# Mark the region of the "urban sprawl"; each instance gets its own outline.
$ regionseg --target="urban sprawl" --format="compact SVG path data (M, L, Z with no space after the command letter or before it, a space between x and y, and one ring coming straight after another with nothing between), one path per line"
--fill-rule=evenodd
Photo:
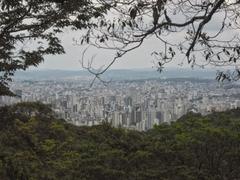
M240 85L236 83L229 83L225 84L210 80L188 79L168 79L164 80L150 79L151 80L121 81L112 82L104 86L102 83L96 84L90 89L88 89L89 82L84 82L76 80L40 81L20 81L14 82L11 86L12 90L17 94L17 97L0 97L0 105L6 105L20 102L39 101L46 104L51 104L51 106L58 116L76 125L80 126L84 125L88 126L95 125L105 122L109 122L115 127L123 127L143 131L147 130L161 123L168 123L176 120L188 112L199 113L205 115L214 111L223 111L240 107Z

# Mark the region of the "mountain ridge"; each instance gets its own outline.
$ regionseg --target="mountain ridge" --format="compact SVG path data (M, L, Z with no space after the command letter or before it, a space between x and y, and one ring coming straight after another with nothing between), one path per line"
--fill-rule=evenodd
M211 79L215 79L216 73L216 71L212 70L200 70L178 69L169 69L160 73L155 70L151 69L117 69L113 69L115 70L110 70L103 74L102 77L106 79L117 80L125 80L146 79L157 78L161 79L172 78L190 78ZM82 78L89 78L93 75L86 71L82 70L77 71L75 70L40 70L36 71L30 70L32 71L26 71L16 72L15 79L18 80L45 80L54 79L75 78L77 77Z

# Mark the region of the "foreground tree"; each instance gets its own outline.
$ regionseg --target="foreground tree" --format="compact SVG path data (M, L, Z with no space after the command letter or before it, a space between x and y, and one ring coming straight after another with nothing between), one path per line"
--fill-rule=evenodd
M13 95L9 90L8 84L16 70L25 70L31 66L38 66L44 59L44 55L52 55L64 53L64 50L59 39L59 33L62 33L64 28L71 28L72 30L76 30L90 28L97 25L92 20L101 16L105 11L107 7L106 4L101 5L99 4L95 4L91 1L87 0L30 0L0 0L0 95Z
M231 73L218 72L217 80L238 80L240 76L240 71L238 67L240 52L240 38L238 32L240 25L239 16L240 4L238 0L196 0L192 1L188 0L184 1L180 0L155 0L151 1L145 0L64 0L0 0L0 95L13 95L9 90L8 84L16 70L25 70L31 66L38 66L44 59L44 55L52 55L65 53L58 34L62 33L64 28L70 28L73 30L85 29L86 34L79 43L81 44L85 42L99 48L114 50L116 54L112 61L104 67L100 69L94 69L90 63L84 67L95 75L95 79L101 79L101 75L108 70L115 61L123 56L127 53L141 46L148 38L159 40L159 44L156 49L152 54L156 60L157 69L161 72L164 65L178 58L177 64L187 62L193 67L197 66L204 67L208 65L221 66L236 66L236 70Z
M156 64L160 73L164 65L174 60L178 59L177 64L181 64L186 62L193 67L198 66L203 68L208 65L219 66L236 66L235 70L228 73L220 72L217 76L217 80L238 80L240 77L240 71L238 67L240 52L240 38L239 34L240 24L240 2L237 0L157 0L150 1L146 0L98 0L99 3L111 6L111 15L106 16L99 19L98 26L91 29L83 38L81 43L86 42L98 48L108 49L116 51L116 55L108 65L100 69L94 69L89 62L85 67L98 78L106 71L108 70L115 61L131 51L142 46L147 39L151 38L160 41L155 50L152 54L156 60Z

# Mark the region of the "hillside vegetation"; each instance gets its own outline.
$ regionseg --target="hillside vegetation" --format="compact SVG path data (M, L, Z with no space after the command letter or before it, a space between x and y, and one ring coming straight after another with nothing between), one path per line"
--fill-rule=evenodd
M4 107L0 108L0 180L32 180L36 179L45 180L123 180L156 180L160 179L181 180L196 179L205 180L221 180L225 179L234 180L240 179L240 109L219 113L214 113L204 117L198 114L188 114L170 125L164 124L157 126L153 129L146 132L140 132L118 128L112 128L108 123L97 126L89 127L77 127L67 123L63 120L54 118L53 112L45 105L38 103L23 103L12 106Z

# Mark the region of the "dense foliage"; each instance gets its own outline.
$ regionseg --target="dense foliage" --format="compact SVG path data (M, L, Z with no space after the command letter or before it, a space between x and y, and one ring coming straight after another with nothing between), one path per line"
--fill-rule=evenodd
M239 109L221 113L214 113L208 116L204 117L198 114L188 114L170 125L162 124L147 132L139 132L117 128L113 128L108 124L91 127L77 127L67 123L64 120L56 119L51 111L47 106L37 103L23 103L12 106L0 108L0 179L8 180L49 179L85 179L89 180L94 179L114 180L121 179L169 179L173 180L190 179L240 179L240 111Z
M103 15L108 7L106 5L96 4L90 0L23 0L0 0L0 95L13 95L9 90L8 84L16 70L25 70L32 66L38 66L44 59L45 55L54 55L61 54L65 52L60 39L62 33L67 29L76 31L82 29L87 29L96 25L93 21Z

